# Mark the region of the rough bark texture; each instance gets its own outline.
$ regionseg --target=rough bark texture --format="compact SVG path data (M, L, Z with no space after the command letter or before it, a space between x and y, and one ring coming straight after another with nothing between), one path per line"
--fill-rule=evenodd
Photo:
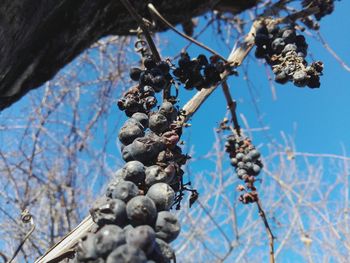
M135 29L137 25L118 0L34 0L1 0L0 5L0 111L19 99L30 90L39 86L54 76L59 70L73 59L81 52L103 36L110 35L128 35L130 29ZM165 17L174 24L184 23L193 17L200 15L216 7L222 11L239 12L256 4L257 0L186 0L171 0L153 0L154 4ZM139 0L130 1L142 16L149 17L146 7L147 1ZM166 29L159 26L158 31Z

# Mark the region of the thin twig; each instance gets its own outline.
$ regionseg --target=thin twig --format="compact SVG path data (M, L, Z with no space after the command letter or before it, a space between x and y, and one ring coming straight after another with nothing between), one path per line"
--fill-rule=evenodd
M218 229L221 234L222 234L229 246L230 248L232 243L232 242L226 234L221 227L216 221L206 207L202 204L200 200L197 200L197 202L199 205L208 216L210 219L215 225Z
M282 9L284 9L284 6L294 0L279 0L279 1L273 4L269 7L265 9L263 13L259 16L264 17L270 16L277 15L278 15L278 12Z
M148 9L155 15L156 15L158 19L159 19L171 29L178 34L184 38L195 44L200 47L219 57L224 61L227 62L227 61L225 58L209 47L193 38L184 33L183 33L175 28L172 24L163 17L154 6L152 3L149 3L148 5Z
M238 122L236 111L236 105L237 107L236 101L233 100L228 86L227 81L223 81L222 84L223 92L225 96L227 102L227 106L230 111L232 118L232 120L234 127L235 130L240 137L241 134L241 128Z
M274 20L278 23L281 23L294 22L299 19L315 14L319 12L319 7L316 6L314 7L307 8L297 12L291 14L285 17Z
M266 215L262 207L261 202L259 199L256 203L259 211L259 214L262 219L269 239L269 244L270 252L269 250L270 258L270 263L275 263L274 248L274 240L275 238L272 232L266 217Z
M215 20L216 19L212 18L205 24L207 25L204 25L202 29L192 37L193 39L197 40L207 29ZM181 49L184 51L188 50L188 49L193 43L194 42L189 42L186 46ZM180 57L180 54L179 54L175 56L174 55L174 59L176 59Z
M346 71L350 72L350 68L338 55L330 46L325 40L322 36L320 32L318 31L316 34L316 35L318 39L326 50L333 56L336 60Z
M0 251L0 256L3 260L5 262L3 263L8 262L8 260L5 254Z

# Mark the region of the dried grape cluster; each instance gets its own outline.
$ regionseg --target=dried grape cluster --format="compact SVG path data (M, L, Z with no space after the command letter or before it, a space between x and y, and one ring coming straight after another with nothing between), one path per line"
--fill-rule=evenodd
M130 78L134 81L138 81L137 85L124 94L122 98L118 100L118 106L120 110L124 111L127 116L130 117L135 113L144 113L148 114L157 104L156 93L159 93L176 80L183 84L186 89L191 90L195 88L199 90L209 87L221 81L221 73L230 68L216 56L211 56L208 61L207 56L200 54L196 59L191 59L188 53L183 52L178 62L178 66L171 69L169 64L165 61L156 62L152 56L147 56L144 60L145 69L137 68L131 68L130 73Z
M305 59L308 46L303 35L298 35L294 27L288 25L282 28L274 24L262 25L257 31L255 38L255 44L257 47L254 55L258 58L264 58L271 67L275 75L275 80L277 83L284 84L291 80L296 86L301 87L318 88L320 85L320 75L322 75L323 67L323 63L319 61L314 62L309 65Z
M145 113L149 113L151 109L157 105L157 100L155 94L163 90L169 83L172 78L169 72L170 68L169 64L165 61L161 61L157 63L152 56L145 57L144 63L145 69L137 68L131 68L130 73L130 77L133 81L137 81L138 85L133 88L129 89L124 95L118 102L118 106L120 110L124 111L128 117L137 112Z
M76 258L76 262L104 262L108 263L125 262L170 262L174 257L174 252L169 243L176 239L180 232L180 225L176 216L169 211L174 205L177 209L187 185L183 183L183 171L180 167L185 164L189 157L183 153L178 144L183 128L178 124L177 119L179 112L172 102L164 101L156 111L150 111L150 108L143 107L142 99L137 101L134 97L145 98L144 92L145 88L159 92L167 85L169 68L165 66L165 62L156 63L145 59L146 70L131 70L131 78L139 81L139 85L128 91L124 97L118 104L130 117L121 128L118 135L118 139L121 143L122 157L126 162L123 168L119 169L108 186L105 195L94 203L90 211L93 220L97 226L95 231L87 235L79 244ZM134 100L138 106L130 108L128 100ZM158 85L158 81L163 85Z
M195 88L198 90L200 90L204 88L208 88L222 80L220 74L224 72L228 68L223 61L222 61L216 56L211 56L208 61L207 56L200 54L197 58L191 59L187 52L183 52L180 59L178 61L178 67L173 71L173 75L182 83L184 84L185 89L191 90Z
M334 10L334 0L303 0L302 3L303 8L319 7L319 11L314 15L317 20L321 20L324 16L331 14Z
M256 189L254 185L257 179L256 178L259 174L263 166L260 157L260 153L254 146L249 138L233 134L228 137L225 145L225 149L229 154L231 161L231 165L235 168L238 178L244 181L247 187L239 187L239 191L245 191L245 193L241 194L239 198L240 201L245 204L256 202L258 199L258 195Z

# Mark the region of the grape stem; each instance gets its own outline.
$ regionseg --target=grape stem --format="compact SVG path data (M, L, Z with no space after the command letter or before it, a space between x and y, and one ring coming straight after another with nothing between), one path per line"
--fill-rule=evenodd
M153 56L157 63L161 61L161 57L153 40L146 24L143 19L137 12L133 6L132 6L128 0L121 0L122 3L129 12L134 18L139 25L143 33L151 51ZM164 88L163 93L163 100L167 100L170 96L170 89L171 83L170 83Z
M143 32L145 36L147 42L156 61L159 62L161 59L160 55L153 40L149 31L141 16L139 15L135 9L130 3L128 0L121 0L122 3L128 11L133 17L139 25Z
M259 198L256 202L258 208L259 214L263 221L267 234L269 239L270 257L270 263L275 263L274 248L274 240L275 238L270 227L261 203L260 199Z
M232 119L233 125L234 125L234 129L238 136L241 136L241 128L238 122L236 110L236 107L237 105L235 100L233 100L231 94L226 80L222 82L222 86L223 92L225 96L227 102L227 106L230 111Z
M168 21L161 15L152 3L149 3L148 5L148 9L160 20L165 24L172 30L176 33L180 35L182 37L186 39L200 47L217 56L222 60L227 63L227 61L225 58L209 47L193 38L182 32L178 30Z

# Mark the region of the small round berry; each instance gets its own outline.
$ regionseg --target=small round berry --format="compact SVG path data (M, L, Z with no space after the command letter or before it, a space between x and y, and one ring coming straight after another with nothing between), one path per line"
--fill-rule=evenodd
M150 187L146 195L148 197L153 200L156 206L158 211L166 210L170 209L174 201L175 197L175 193L174 191L168 184L164 183L156 183Z
M143 196L136 196L129 201L126 206L126 210L128 218L133 226L144 225L154 225L157 215L157 210L154 202L149 197Z
M142 250L134 247L127 244L124 244L115 249L112 253L110 253L106 260L106 263L144 263L148 260L146 256Z
M145 58L144 62L144 66L149 70L155 67L156 67L156 63L153 57L151 56L149 56Z
M142 70L139 68L132 68L131 67L130 72L129 74L131 79L135 81L139 81L141 73L142 73Z
M166 211L162 211L158 213L158 216L156 222L155 229L156 233L156 237L161 239L168 243L172 242L174 240L178 237L179 234L181 229L180 224L177 218L173 213Z
M169 124L167 119L163 114L157 113L155 113L151 115L149 119L149 128L154 132L158 134L162 133L168 129Z

